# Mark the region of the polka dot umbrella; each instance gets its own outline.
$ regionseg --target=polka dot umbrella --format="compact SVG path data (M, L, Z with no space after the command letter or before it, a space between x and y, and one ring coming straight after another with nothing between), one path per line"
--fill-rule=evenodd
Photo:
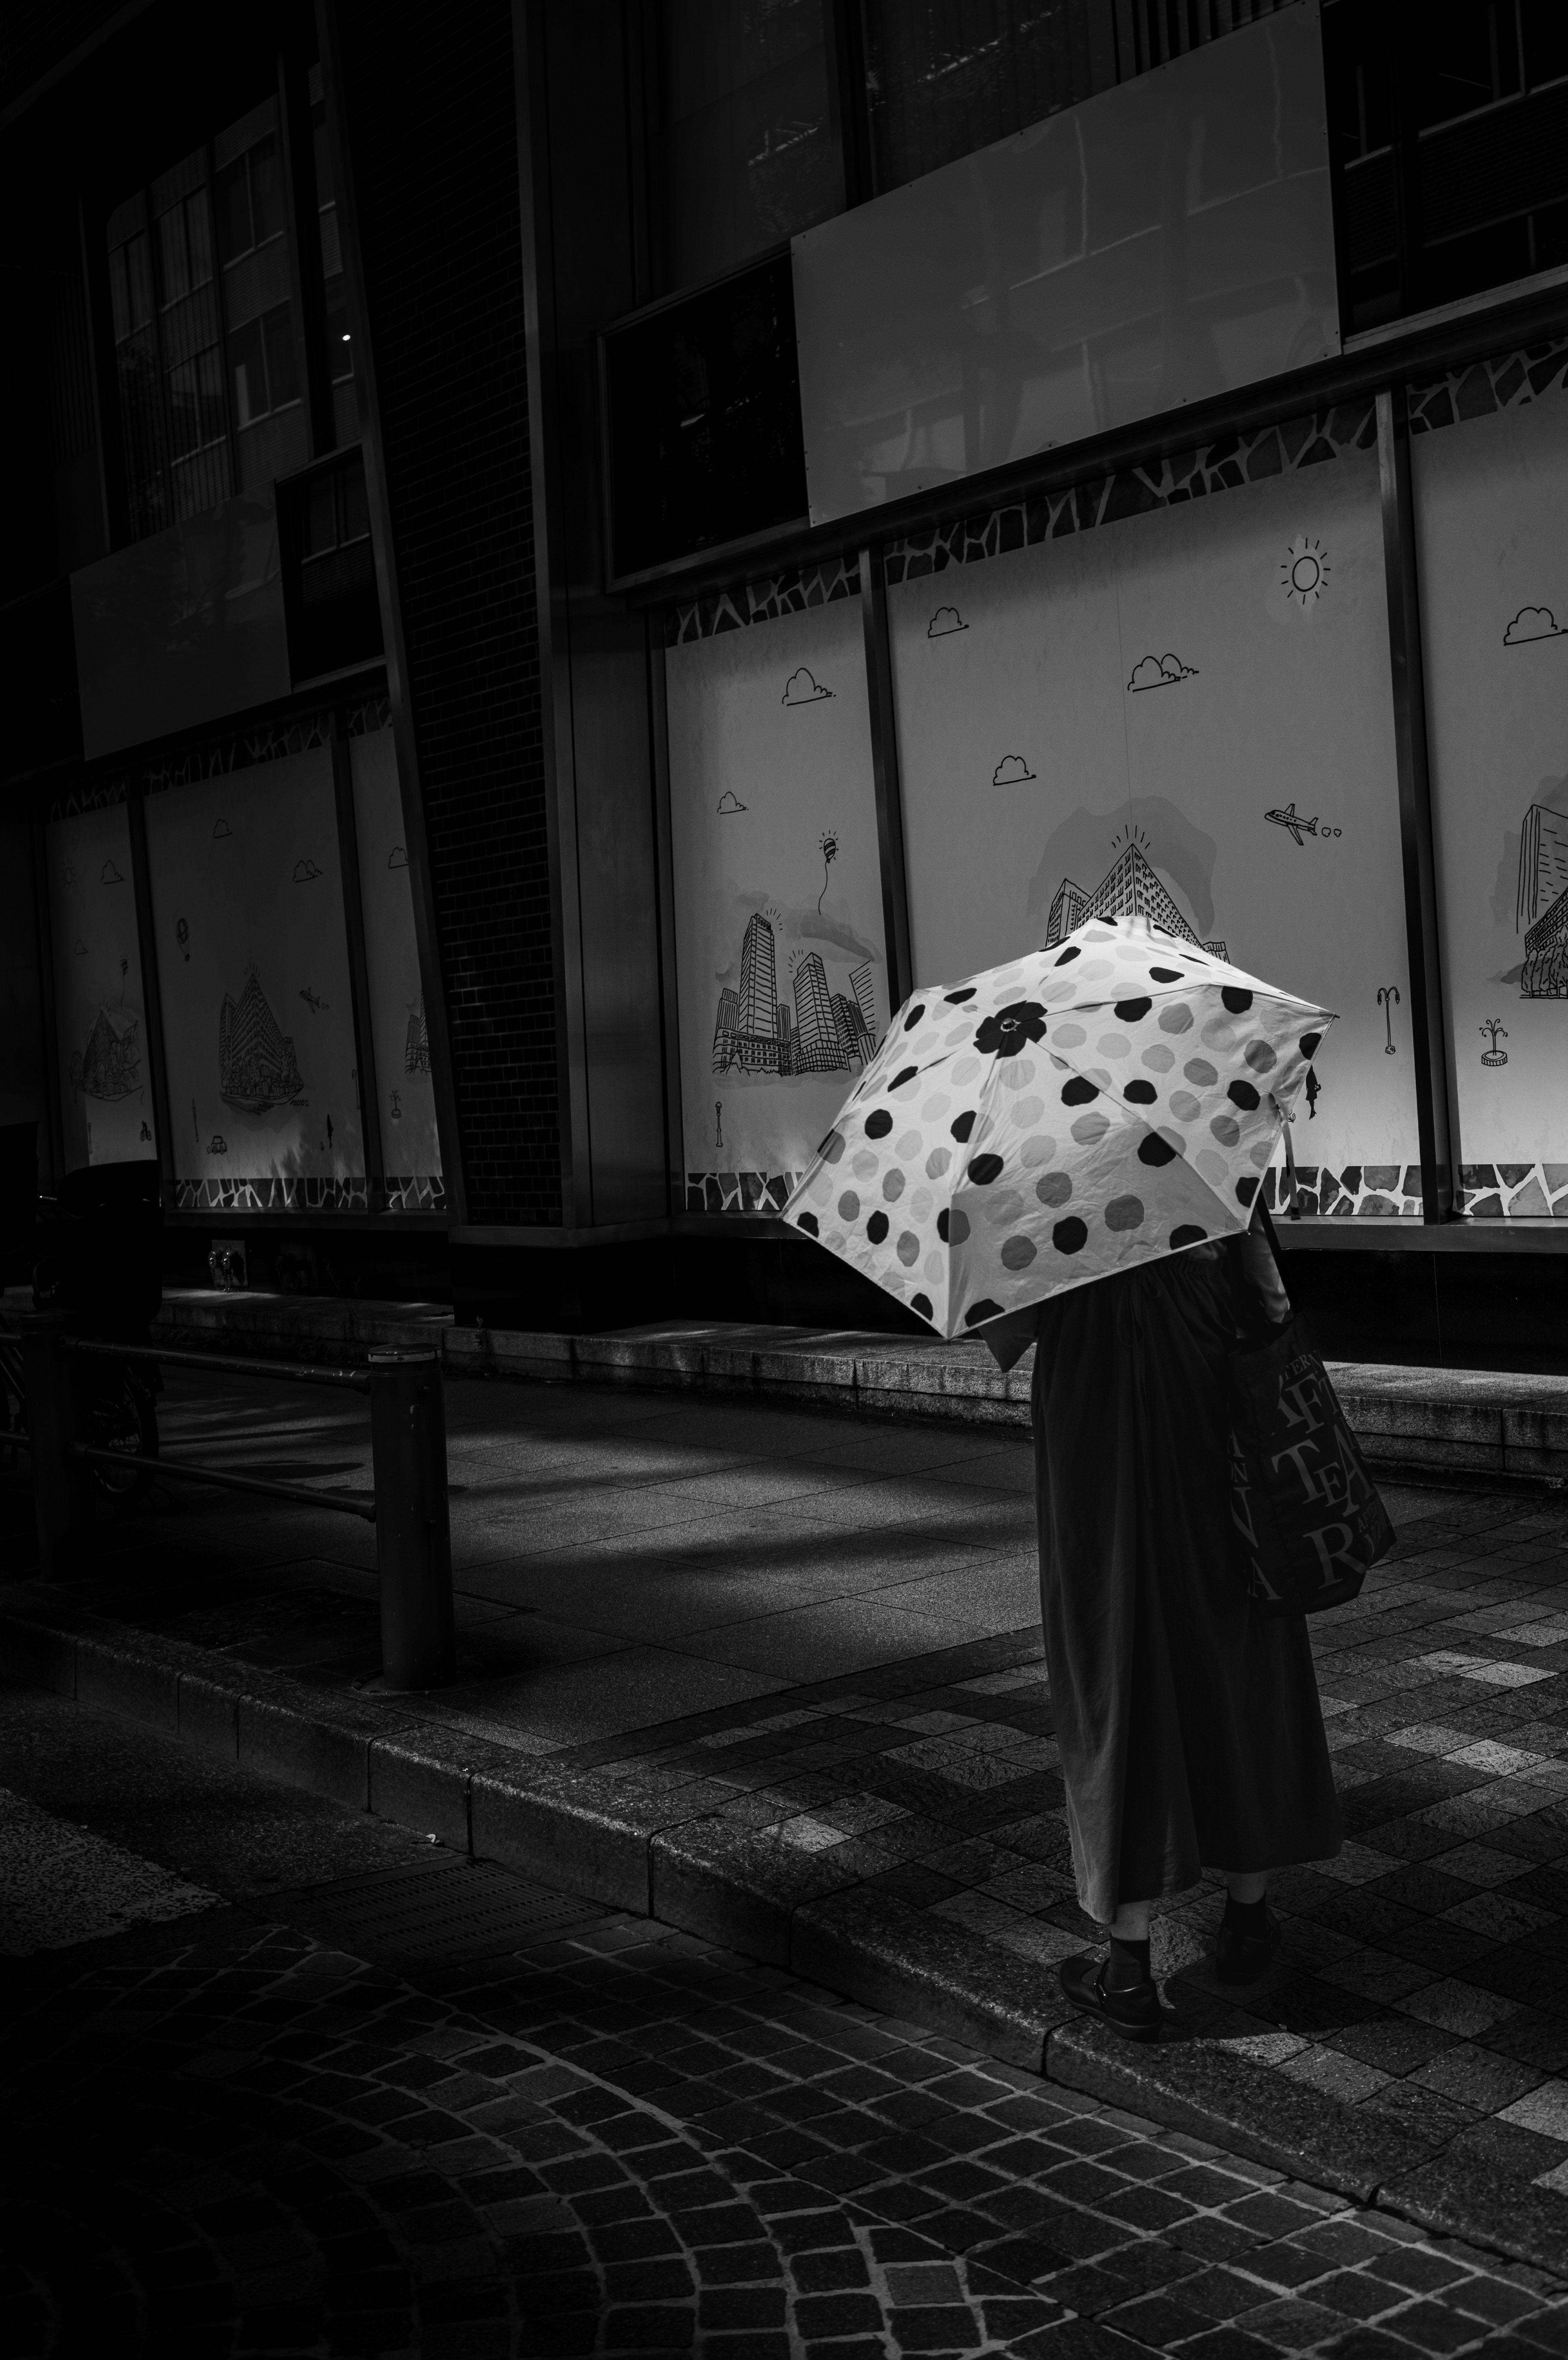
M1332 1015L1136 918L1090 922L1060 944L957 985L913 992L785 1207L784 1216L952 1338L1070 1287L1247 1228L1253 1197Z

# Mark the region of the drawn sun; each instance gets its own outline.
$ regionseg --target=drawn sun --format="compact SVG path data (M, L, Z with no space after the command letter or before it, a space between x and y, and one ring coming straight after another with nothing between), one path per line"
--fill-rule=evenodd
M1323 542L1304 533L1288 546L1280 574L1281 586L1288 599L1294 599L1302 608L1316 602L1321 597L1331 571L1327 552Z

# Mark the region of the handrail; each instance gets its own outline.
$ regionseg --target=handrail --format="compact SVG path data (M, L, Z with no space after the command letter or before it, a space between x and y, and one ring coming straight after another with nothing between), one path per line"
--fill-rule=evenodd
M245 1477L191 1462L142 1457L76 1442L68 1445L70 1457L117 1468L127 1468L237 1491L268 1496L349 1513L373 1524L377 1521L375 1502L368 1505L342 1494Z
M96 1339L63 1338L63 1349L116 1360L136 1360L268 1378L284 1382L314 1382L368 1393L370 1387L369 1371L272 1360L255 1360L212 1353L121 1344Z

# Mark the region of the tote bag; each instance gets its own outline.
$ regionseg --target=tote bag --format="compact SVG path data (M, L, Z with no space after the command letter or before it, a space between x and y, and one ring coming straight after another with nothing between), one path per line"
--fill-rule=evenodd
M1261 1342L1239 1347L1230 1355L1230 1479L1236 1550L1255 1612L1265 1618L1318 1611L1356 1598L1368 1568L1389 1551L1397 1536L1323 1364L1294 1319Z

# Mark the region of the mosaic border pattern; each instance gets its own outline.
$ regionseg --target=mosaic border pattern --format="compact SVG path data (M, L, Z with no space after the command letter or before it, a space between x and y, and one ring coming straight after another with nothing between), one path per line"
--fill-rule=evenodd
M442 1177L430 1175L389 1175L379 1185L362 1176L217 1176L176 1181L176 1205L180 1212L234 1214L287 1213L293 1216L382 1213L445 1213L450 1208Z
M1314 1218L1397 1218L1421 1219L1424 1214L1419 1165L1348 1165L1339 1169L1300 1163L1297 1168L1298 1203ZM1476 1219L1548 1218L1568 1220L1568 1164L1467 1164L1461 1166L1460 1211ZM688 1171L685 1175L685 1211L696 1214L780 1214L801 1173ZM1263 1175L1264 1201L1271 1212L1282 1211L1287 1193L1284 1169L1276 1165Z
M812 568L791 570L674 609L667 644L683 644L860 595L858 557L846 555Z
M1563 338L1503 353L1423 384L1410 383L1408 396L1410 433L1432 431L1513 408L1525 407L1550 393L1568 391L1568 338Z
M127 791L125 780L121 776L109 780L79 783L55 791L47 806L47 820L51 823L125 803Z

